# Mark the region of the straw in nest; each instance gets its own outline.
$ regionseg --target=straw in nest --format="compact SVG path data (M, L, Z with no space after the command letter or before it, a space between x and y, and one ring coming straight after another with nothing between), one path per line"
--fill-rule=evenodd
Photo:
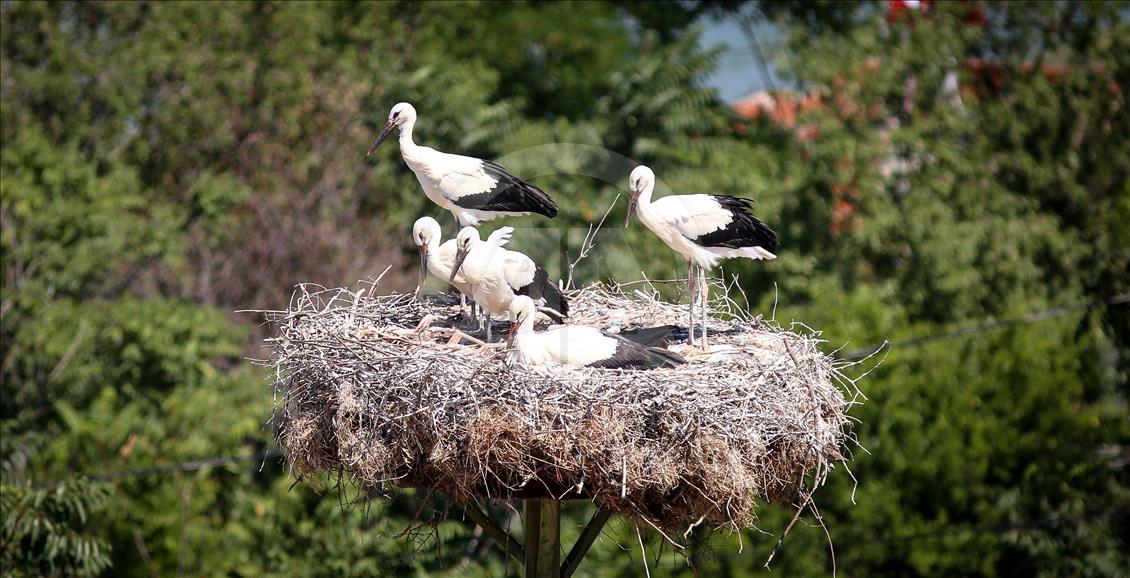
M844 461L851 433L846 409L863 398L853 382L842 375L834 358L820 349L818 336L809 330L792 331L745 313L725 296L711 306L722 317L708 320L715 347L706 355L681 345L671 347L691 362L679 368L641 371L562 367L523 367L511 361L502 344L467 345L452 325L457 309L450 297L418 299L410 295L375 295L375 284L366 291L300 286L286 311L264 312L277 329L270 365L276 370L278 437L293 471L300 476L345 471L367 488L380 490L390 484L436 489L463 500L474 496L506 500L526 497L583 498L663 530L682 530L701 523L737 529L753 526L756 502L802 505L834 465ZM619 329L680 323L686 307L662 302L651 285L632 291L597 284L571 293L572 323Z

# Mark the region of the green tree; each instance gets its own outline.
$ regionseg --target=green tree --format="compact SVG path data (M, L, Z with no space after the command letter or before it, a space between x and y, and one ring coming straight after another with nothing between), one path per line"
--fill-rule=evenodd
M897 347L865 383L853 470L860 486L840 470L817 496L843 574L1115 575L1126 565L1127 473L1117 458L1130 441L1126 420L1128 307L1103 307L995 332L900 349L899 342L994 319L1126 293L1130 193L1127 189L1127 24L1120 4L1022 4L938 3L888 19L884 3L702 1L655 8L641 3L233 3L5 3L0 6L0 301L4 562L20 573L430 576L498 575L515 567L482 541L468 554L472 530L441 497L430 497L439 517L415 518L422 497L410 493L343 508L358 497L317 479L296 486L278 460L244 460L271 451L271 402L264 375L241 358L261 356L257 320L232 310L281 306L296 281L346 285L391 267L388 288L411 286L407 223L426 213L451 221L425 199L392 145L366 160L363 154L392 103L408 99L422 112L417 136L436 149L515 159L518 174L560 173L532 179L561 201L565 248L576 252L579 231L598 218L625 183L599 148L651 165L671 191L747 195L783 238L781 257L772 263L727 263L754 309L803 321L850 350L891 338ZM703 84L720 52L700 49L695 20L703 15L772 20L788 36L778 64L821 104L801 114L795 127L741 117ZM643 228L605 230L579 281L677 272L682 264L670 251L630 252L655 241ZM741 535L699 539L692 555L704 575L757 574L775 539L752 532ZM641 571L635 528L615 523L578 572L584 576L635 576ZM808 518L794 529L772 566L777 573L811 575L830 570L825 533ZM514 243L558 267L561 247L520 229ZM548 142L585 144L559 159L514 154ZM779 533L793 512L769 507L759 512L763 529ZM654 575L691 575L678 554L651 568ZM566 540L588 512L567 508ZM233 459L182 467L179 463L217 457ZM27 534L33 519L52 532ZM652 556L660 542L645 532Z

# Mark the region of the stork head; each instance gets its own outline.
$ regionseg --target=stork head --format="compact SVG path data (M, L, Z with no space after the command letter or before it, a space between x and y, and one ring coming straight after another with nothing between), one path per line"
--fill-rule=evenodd
M432 248L438 246L441 240L441 231L439 223L433 217L422 217L414 223L413 230L413 239L419 250L420 261L419 278L419 285L422 286L426 279L427 271L427 260L429 252Z
M655 176L652 170L648 166L640 165L631 172L629 179L628 207L625 224L625 228L629 227L633 215L637 208L640 196L646 193L649 195L654 186L655 180Z
M391 109L388 119L377 139L369 148L366 156L370 156L377 147L384 141L394 128L400 128L407 124L414 122L417 116L416 111L412 105L406 102L400 102Z
M509 341L512 342L515 335L532 327L536 309L534 303L530 297L523 295L514 298L511 302L508 309L510 321L510 330Z
M460 230L456 238L456 251L449 281L453 280L459 271L469 252L481 239L478 231L475 227L467 226Z

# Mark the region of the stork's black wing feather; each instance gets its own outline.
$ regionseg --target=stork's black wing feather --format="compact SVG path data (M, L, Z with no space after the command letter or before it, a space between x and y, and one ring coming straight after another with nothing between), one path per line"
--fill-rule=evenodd
M542 190L512 175L499 165L490 161L482 160L484 172L496 181L495 186L486 192L462 196L451 201L461 208L488 211L523 213L535 213L554 218L558 213L558 208L554 201Z
M515 290L516 295L527 295L537 303L540 300L544 300L544 307L551 309L556 312L562 317L567 317L569 312L569 305L567 299L559 287L550 279L546 270L536 265L534 279L528 284Z
M725 227L691 240L700 245L706 247L720 247L733 248L760 247L774 254L779 250L779 242L776 234L772 229L753 214L752 200L715 194L713 198L727 211L733 215L731 222Z
M612 356L589 365L590 367L614 369L636 369L643 370L677 366L686 363L685 359L678 355L665 349L657 347L647 347L616 335L604 333L605 336L616 340L616 348Z
M622 337L638 344L650 347L660 347L667 344L667 338L677 327L673 325L664 325L660 326L623 330L618 334Z

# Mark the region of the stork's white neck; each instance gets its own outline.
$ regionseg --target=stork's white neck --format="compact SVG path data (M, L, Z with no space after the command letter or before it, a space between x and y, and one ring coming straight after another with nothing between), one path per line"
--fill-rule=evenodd
M474 282L482 280L487 275L487 271L489 267L489 256L484 254L483 246L484 244L480 238L472 237L467 241L467 255L464 260L461 269L463 275Z
M415 121L415 119L408 119L400 128L399 143L402 150L411 149L415 149L417 146L413 139L413 132Z
M413 171L419 177L420 171L429 172L430 165L427 161L426 148L416 144L413 139L413 131L416 118L410 118L400 127L399 141L399 145L402 156L405 161Z
M638 200L639 206L646 206L650 207L651 202L654 189L654 184L647 184L642 190L639 196Z
M652 196L654 189L654 184L647 184L641 191L637 200L636 211L640 221L653 230L652 224L654 215L651 206Z
M522 335L531 334L533 331L535 313L532 308L526 311L527 314L525 318L520 324L516 330L516 335Z

